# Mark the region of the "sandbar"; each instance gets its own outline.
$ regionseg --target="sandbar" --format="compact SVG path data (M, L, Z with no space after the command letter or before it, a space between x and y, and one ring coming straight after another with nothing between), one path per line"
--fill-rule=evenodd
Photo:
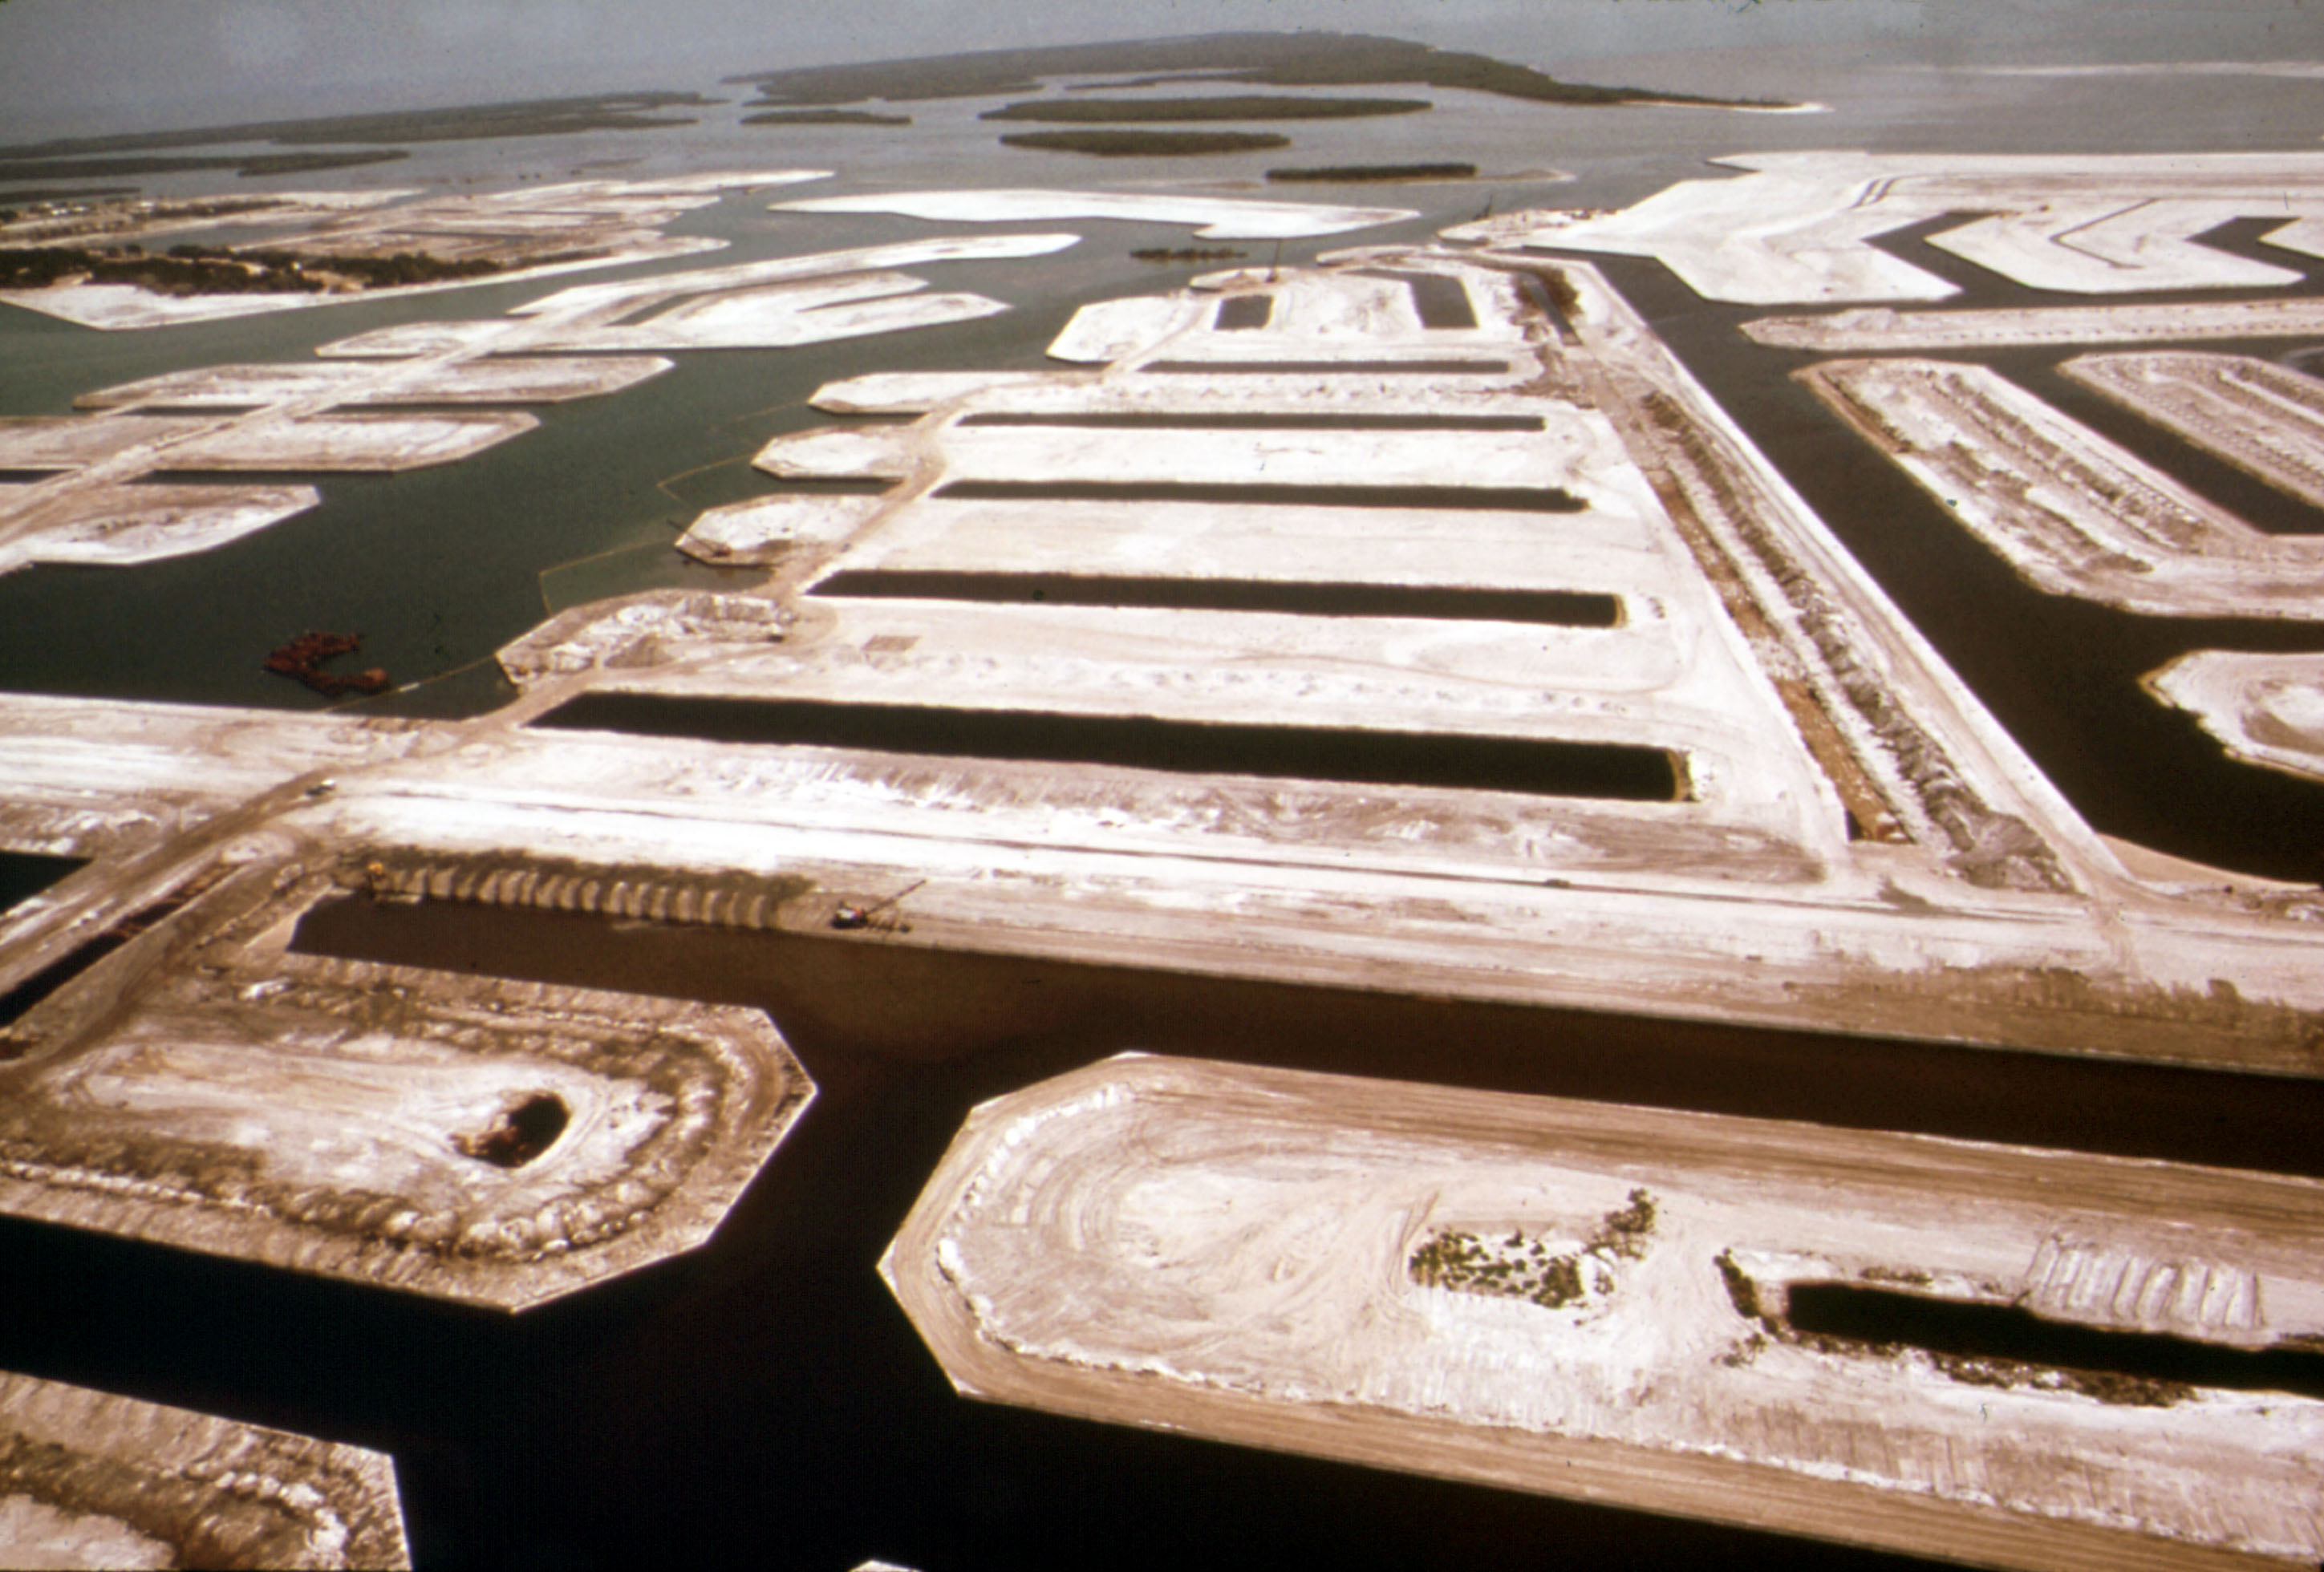
M985 223L1027 223L1092 218L1187 224L1204 239L1288 239L1317 236L1403 221L1418 216L1414 210L1279 203L1235 198L1018 188L905 192L806 199L775 205L771 210L810 213L888 213L936 221Z

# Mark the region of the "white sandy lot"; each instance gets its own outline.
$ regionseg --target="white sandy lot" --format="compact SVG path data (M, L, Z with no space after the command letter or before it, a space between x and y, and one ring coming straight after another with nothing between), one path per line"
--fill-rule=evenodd
M1415 210L1206 197L1030 188L994 188L898 192L795 200L775 205L774 211L808 213L886 213L936 221L986 223L1040 223L1086 217L1194 225L1197 238L1219 240L1306 239L1418 217Z
M1960 214L1963 222L1929 235L1930 244L2027 287L2082 294L2261 287L2292 283L2301 274L2197 244L2195 236L2240 216L2278 218L2265 243L2310 256L2324 254L2324 152L2096 155L2066 160L2040 156L1790 152L1731 155L1714 161L1750 171L1740 178L1683 182L1618 212L1548 211L1501 215L1445 231L1452 240L1656 257L1704 298L1763 305L1936 300L1958 293L1953 284L1871 244L1878 237L1928 220Z
M2144 685L2161 700L2190 714L2236 758L2309 779L2324 780L2324 657L2312 654L2272 655L2241 651L2200 650L2183 656L2143 679Z
M2324 1324L2313 1181L1129 1054L976 1108L883 1259L882 1271L955 1385L969 1395L1076 1415L1917 1552L1936 1545L1971 1565L2083 1569L2313 1562L2324 1545L2317 1503L2324 1402L2281 1392L2188 1388L2150 1397L2106 1396L2047 1367L1801 1336L1789 1326L1789 1292L1804 1283L1864 1285L2090 1326L2248 1347L2311 1338ZM1465 1287L1433 1285L1414 1263L1448 1232L1508 1266ZM1563 1254L1578 1267L1561 1303L1526 1292L1522 1268Z
M1761 318L1741 325L1753 341L1774 347L1835 354L1890 352L1920 349L1982 351L2052 345L2100 345L2279 337L2310 337L2324 335L2324 302L2307 296L2261 299L1970 310L1899 311L1877 306L1809 316Z

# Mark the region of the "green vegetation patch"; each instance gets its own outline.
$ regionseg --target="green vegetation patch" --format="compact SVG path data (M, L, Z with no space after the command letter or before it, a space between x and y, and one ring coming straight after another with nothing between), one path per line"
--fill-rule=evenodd
M1446 161L1402 164L1331 166L1275 169L1266 171L1265 179L1271 183L1352 183L1411 181L1473 179L1478 168L1471 163Z
M367 290L483 277L504 271L503 263L481 258L447 260L413 252L376 257L355 256L303 257L280 250L226 251L180 244L163 254L147 254L137 245L97 251L76 247L0 248L0 289L37 290L76 279L96 283L127 284L158 294L179 296L249 293L320 293L341 287Z
M1181 264L1243 260L1247 253L1240 250L1231 248L1157 248L1134 249L1130 254L1135 260L1156 264Z
M896 126L912 124L912 116L836 108L816 108L771 111L744 115L739 123L745 125L813 125L834 124Z
M1488 1296L1519 1300L1549 1309L1564 1309L1591 1296L1609 1294L1617 1285L1612 1269L1616 1261L1642 1259L1656 1223L1656 1204L1649 1190L1630 1190L1626 1206L1607 1215L1577 1250L1560 1250L1541 1239L1514 1229L1508 1236L1482 1236L1465 1230L1440 1229L1423 1242L1407 1260L1407 1275L1417 1284Z
M1271 95L1236 95L1179 98L1085 98L1021 101L982 113L980 119L1074 124L1182 122L1226 122L1350 118L1416 113L1434 107L1428 100L1402 98L1308 97Z
M1133 131L1065 131L1011 134L1001 137L1002 145L1030 150L1074 152L1109 157L1207 155L1268 150L1291 145L1288 137L1263 133Z
M352 167L403 159L410 155L401 149L366 149L339 152L273 154L200 157L139 156L0 161L0 180L106 179L214 170L232 170L244 179Z
M266 177L312 172L403 160L410 155L403 149L383 148L337 152L308 152L261 155L242 161L235 168L239 178Z
M669 107L709 106L723 102L692 93L647 92L513 102L441 109L244 124L164 132L69 139L0 146L0 159L45 161L244 143L296 146L450 141L556 134L606 129L645 129L696 124L693 118L655 114ZM229 167L248 161L246 155L228 158L221 164L171 165L168 167ZM59 165L47 163L51 178L59 178Z
M1045 78L1203 73L1208 78L1278 87L1418 86L1471 90L1543 103L1600 105L1646 102L1766 106L1764 101L1727 100L1639 89L1568 84L1530 68L1478 54L1438 50L1423 43L1370 35L1306 32L1232 33L1031 49L1002 50L781 70L730 78L755 85L764 101L799 105L844 105L877 98L894 100L997 97L1038 91Z

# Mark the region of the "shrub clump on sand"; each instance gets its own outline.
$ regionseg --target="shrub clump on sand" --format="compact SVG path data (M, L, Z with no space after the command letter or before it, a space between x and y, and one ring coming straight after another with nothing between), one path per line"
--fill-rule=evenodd
M1331 166L1273 169L1266 171L1265 179L1271 183L1336 182L1341 183L1385 182L1473 179L1478 168L1471 163L1446 161L1402 164Z

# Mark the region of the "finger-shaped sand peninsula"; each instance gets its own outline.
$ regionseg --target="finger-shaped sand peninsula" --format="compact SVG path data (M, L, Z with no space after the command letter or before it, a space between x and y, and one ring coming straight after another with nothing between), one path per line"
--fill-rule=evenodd
M955 1386L968 1395L1074 1415L1911 1551L1988 1566L2051 1569L2312 1564L2324 1545L2317 1446L2324 1438L2324 1289L2313 1181L2066 1154L1130 1055L986 1103L973 1113L883 1260L881 1270Z
M1491 244L1656 257L1704 299L1766 305L1941 300L1960 292L1953 283L1876 244L1884 236L1931 219L1958 219L1930 234L1928 244L2028 288L2083 294L2268 287L2299 280L2294 258L2324 252L2324 155L2308 152L2092 156L2066 161L2041 155L1962 155L1817 151L1738 154L1715 161L1749 171L1743 177L1682 182L1620 211L1523 211L1488 217L1444 232L1452 238ZM2274 220L2264 242L2288 253L2281 266L2200 244L2200 236L2238 216Z
M1827 362L1798 374L1824 401L2030 583L2040 588L2157 616L2324 618L2324 543L2312 537L2271 537L1987 367L1949 362L1895 359ZM2218 406L2255 404L2240 430L2211 439L2231 446L2240 462L2290 484L2315 465L2319 452L2313 412L2223 389L2196 404L2184 385L2159 385L2086 366L2081 377L2146 406L2165 402L2177 418L2216 432L2224 418Z

